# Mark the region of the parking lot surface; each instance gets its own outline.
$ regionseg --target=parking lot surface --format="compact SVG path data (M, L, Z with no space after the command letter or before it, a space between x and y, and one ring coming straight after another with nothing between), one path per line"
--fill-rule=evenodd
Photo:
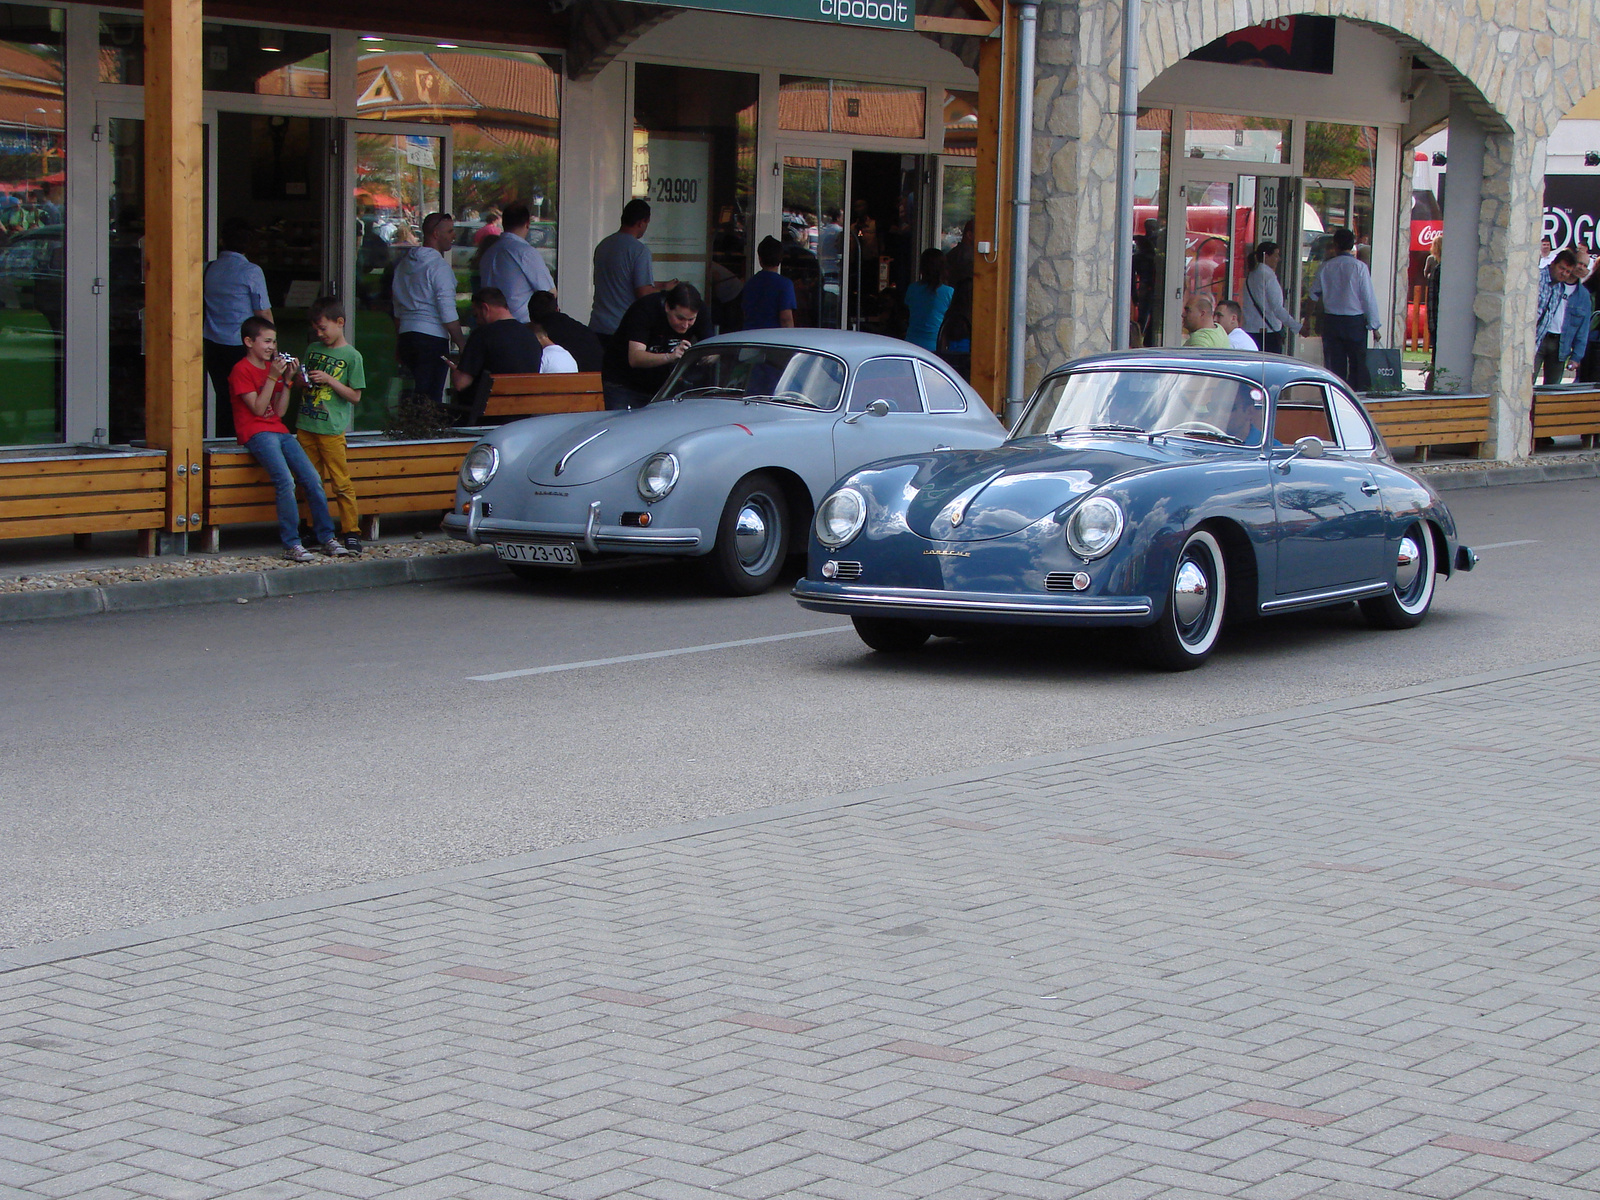
M1041 758L293 900L171 926L6 952L1 979L0 1185L17 1196L259 1198L794 1197L1065 1197L1590 1198L1600 1191L1600 1015L1596 1009L1600 763L1600 655L1049 755Z

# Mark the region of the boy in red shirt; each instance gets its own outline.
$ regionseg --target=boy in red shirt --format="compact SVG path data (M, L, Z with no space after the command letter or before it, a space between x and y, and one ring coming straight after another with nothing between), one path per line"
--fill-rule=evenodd
M323 554L346 557L350 552L334 538L334 529L322 481L300 445L281 420L288 406L292 375L298 364L278 356L275 325L254 315L243 322L240 333L247 353L231 370L229 388L237 439L269 474L275 489L279 528L285 558L301 563L313 558L300 542L294 485L297 479L307 495L315 537Z

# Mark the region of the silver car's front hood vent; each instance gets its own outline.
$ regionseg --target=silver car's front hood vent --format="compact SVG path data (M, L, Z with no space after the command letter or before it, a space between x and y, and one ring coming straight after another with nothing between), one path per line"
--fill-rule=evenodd
M528 458L528 479L537 485L562 489L595 482L635 465L681 438L704 429L737 422L748 425L773 419L772 408L720 399L656 403L639 409L598 413L590 420L568 426L547 444L534 450Z

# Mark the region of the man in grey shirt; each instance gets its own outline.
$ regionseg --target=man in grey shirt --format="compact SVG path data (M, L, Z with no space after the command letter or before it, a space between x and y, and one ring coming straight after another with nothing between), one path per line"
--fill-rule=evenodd
M505 207L502 218L502 233L481 258L480 271L483 288L496 288L503 292L513 318L524 324L529 322L528 299L534 292L555 290L553 279L542 254L527 241L532 218L527 204L516 202Z
M605 343L616 330L624 315L635 301L655 291L668 289L675 285L676 279L658 283L653 280L653 260L650 250L642 241L651 220L651 208L647 201L635 197L624 207L619 229L599 242L593 255L593 302L589 326Z
M430 213L422 223L422 243L403 254L395 269L392 287L392 312L397 324L396 358L412 374L417 394L440 406L444 405L444 389L451 365L446 358L452 342L459 347L465 343L456 303L456 278L448 258L453 239L453 218L447 213Z

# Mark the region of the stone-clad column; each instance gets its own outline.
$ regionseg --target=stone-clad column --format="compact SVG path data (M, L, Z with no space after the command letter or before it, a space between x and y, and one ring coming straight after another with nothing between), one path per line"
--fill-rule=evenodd
M1114 114L1121 31L1121 3L1079 5L1075 0L1044 0L1039 9L1033 154L1033 185L1030 235L1031 261L1028 306L1027 373L1029 389L1044 372L1079 354L1111 348L1112 332L1116 229L1115 184L1117 120Z
M1489 392L1496 399L1491 431L1495 456L1504 460L1529 454L1539 243L1543 211L1543 183L1546 139L1528 132L1516 133L1490 133L1485 142L1479 237L1480 252L1474 313L1479 323L1473 349L1472 390Z

